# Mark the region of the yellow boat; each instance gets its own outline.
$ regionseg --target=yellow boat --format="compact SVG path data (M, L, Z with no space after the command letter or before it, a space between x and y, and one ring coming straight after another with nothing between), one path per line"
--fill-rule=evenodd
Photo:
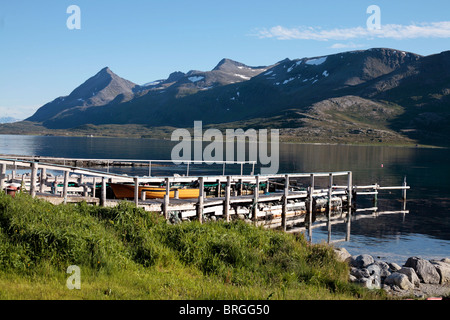
M110 185L117 199L126 199L124 198L133 199L134 195L135 186L131 184L115 184L111 183ZM146 193L146 199L164 198L166 191L166 187L144 186L139 186L139 190L138 195L140 199L143 191L147 192ZM175 195L175 190L178 190L179 195L178 198L180 199L199 198L199 188L180 188L176 189L172 188L169 192L169 197L174 199Z

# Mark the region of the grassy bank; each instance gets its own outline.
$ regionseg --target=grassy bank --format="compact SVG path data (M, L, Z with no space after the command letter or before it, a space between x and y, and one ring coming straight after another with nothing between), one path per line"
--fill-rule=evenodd
M321 299L377 299L385 297L381 292L370 292L347 282L348 266L335 260L332 249L325 245L309 245L302 237L258 228L240 221L230 223L218 222L202 224L193 222L174 225L167 224L160 216L137 208L130 204L124 203L115 208L101 208L84 204L55 206L42 200L32 199L28 194L20 194L14 199L0 192L0 299ZM78 265L81 271L81 289L69 290L66 286L68 275L65 270L71 265Z

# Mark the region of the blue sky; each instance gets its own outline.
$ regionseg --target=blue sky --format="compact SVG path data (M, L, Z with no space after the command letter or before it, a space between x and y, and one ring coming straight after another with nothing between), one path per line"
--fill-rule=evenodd
M229 58L252 66L269 65L286 58L293 59L331 54L343 51L360 50L376 47L387 47L427 55L450 50L450 1L440 0L415 1L351 0L334 1L330 0L303 1L281 0L276 1L254 0L209 1L151 0L106 1L100 0L52 0L34 1L17 0L0 2L0 117L7 116L22 118L30 116L41 106L59 96L68 95L72 90L106 66L122 77L139 84L165 78L173 71L210 70L223 58ZM381 11L381 29L373 33L368 32L366 22L371 15L365 12L370 5L377 5ZM67 13L69 5L77 5L80 9L81 30L69 30L65 22L72 15Z

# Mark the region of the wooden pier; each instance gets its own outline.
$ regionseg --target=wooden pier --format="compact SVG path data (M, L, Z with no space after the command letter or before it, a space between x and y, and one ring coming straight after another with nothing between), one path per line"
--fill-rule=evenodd
M267 175L254 175L254 163L249 163L252 167L251 174L243 175L243 163L241 163L241 175L189 176L189 168L185 175L163 176L151 176L151 165L157 160L135 160L139 163L149 164L149 176L130 176L111 173L108 167L106 172L74 166L68 166L68 158L61 165L53 158L32 159L23 157L14 159L0 158L0 189L13 195L17 188L30 193L34 197L41 198L55 204L83 202L108 207L115 206L122 201L131 201L137 206L149 211L159 212L171 223L194 220L204 222L222 219L228 222L234 219L240 219L269 228L275 228L287 232L305 232L311 242L313 229L328 226L328 242L337 242L331 240L331 225L344 222L347 226L346 238L336 241L348 241L350 237L350 225L354 215L361 211L377 212L377 199L379 191L388 190L402 190L403 210L394 213L406 213L406 190L410 189L405 180L402 186L382 187L377 184L362 186L354 186L352 171L317 173L298 173ZM199 192L199 197L188 199L180 199L176 190L173 199L169 195L172 188L181 185L197 185ZM134 195L127 199L115 199L114 194L109 186L113 183L134 185ZM164 187L166 191L162 199L147 199L145 191L139 194L138 187L143 185L158 185ZM355 200L356 196L373 196L374 206L370 208L357 208ZM106 163L130 163L134 160L102 160ZM69 159L73 161L95 161L91 159ZM28 173L17 174L18 169Z

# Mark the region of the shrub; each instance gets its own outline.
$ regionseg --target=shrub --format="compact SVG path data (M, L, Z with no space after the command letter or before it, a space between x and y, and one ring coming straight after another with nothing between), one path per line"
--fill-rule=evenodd
M122 243L109 234L98 221L85 213L86 208L74 205L62 205L56 206L44 201L33 199L25 194L18 194L14 200L7 196L0 196L0 227L3 233L2 246L7 246L15 248L14 252L18 252L22 261L28 261L27 264L38 264L44 260L48 260L57 267L65 268L71 264L88 266L97 269L102 268L106 269L122 267L123 257L124 252ZM8 265L3 262L3 266Z

